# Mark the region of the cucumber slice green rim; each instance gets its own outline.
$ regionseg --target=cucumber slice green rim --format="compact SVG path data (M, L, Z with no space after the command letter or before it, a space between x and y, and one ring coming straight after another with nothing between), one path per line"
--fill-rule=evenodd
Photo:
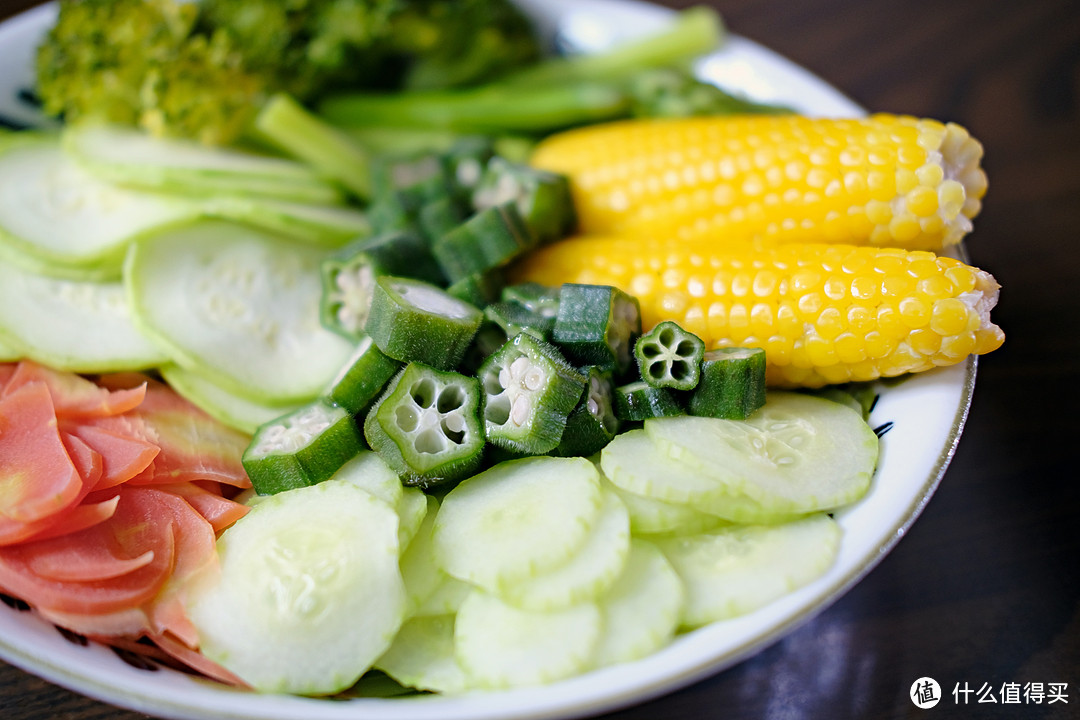
M123 285L118 282L89 282L59 279L35 274L13 264L0 262L0 338L21 357L27 357L60 370L89 373L153 368L167 361L168 355L137 327L131 316Z
M133 240L151 231L191 220L201 214L198 204L187 200L117 187L94 177L81 168L62 151L56 137L40 136L17 143L0 145L0 241L12 251L26 256L43 265L54 265L60 268L119 268L126 248Z
M217 545L220 564L212 563L191 587L186 609L198 633L201 651L260 691L312 695L332 694L349 688L388 649L405 616L407 601L399 569L398 518L392 507L350 484L331 481L263 499L244 517L224 532Z
M859 413L839 403L801 393L772 392L763 407L743 421L686 416L646 420L644 430L660 452L678 460L726 489L729 495L746 496L774 515L795 515L839 507L860 499L868 489L878 456L878 438Z
M436 521L433 540L436 562L447 574L497 593L505 585L527 579L567 561L581 548L599 514L603 497L598 474L591 462L582 458L557 458L539 456L504 462L464 480L444 497Z
M303 403L317 397L349 358L354 346L319 323L319 265L324 255L323 251L262 230L222 221L202 221L154 234L134 244L126 259L124 276L127 295L137 326L168 352L173 361L212 380L235 394L268 404Z

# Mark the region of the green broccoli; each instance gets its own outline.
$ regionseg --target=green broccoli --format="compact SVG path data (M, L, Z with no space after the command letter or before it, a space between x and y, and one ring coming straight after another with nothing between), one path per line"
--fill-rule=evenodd
M241 137L268 98L283 92L308 105L332 88L393 89L408 85L447 87L484 81L534 60L540 51L531 23L507 0L205 0L199 4L178 0L61 0L58 20L37 51L38 90L46 112L74 121L92 118L140 126L158 135L196 138L208 144L227 144Z

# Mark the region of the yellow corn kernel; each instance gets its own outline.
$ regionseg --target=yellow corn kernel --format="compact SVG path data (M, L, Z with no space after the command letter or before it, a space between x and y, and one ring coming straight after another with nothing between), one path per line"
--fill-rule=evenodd
M716 254L707 241L651 241L634 238L576 237L538 249L512 268L511 279L557 285L571 281L613 285L636 294L646 329L665 319L693 328L710 347L749 345L766 349L769 383L779 386L809 386L898 375L961 362L969 355L988 353L1001 345L1005 335L990 321L990 311L997 302L998 285L989 273L948 257L936 257L929 253L848 245L794 244L746 253Z
M666 119L638 119L581 128L554 135L540 143L531 161L535 166L569 175L583 235L605 234L682 239L717 238L729 249L747 245L760 248L789 243L865 244L935 251L959 242L971 228L987 186L981 163L982 147L963 127L913 117L882 114L860 119L833 119L767 115Z

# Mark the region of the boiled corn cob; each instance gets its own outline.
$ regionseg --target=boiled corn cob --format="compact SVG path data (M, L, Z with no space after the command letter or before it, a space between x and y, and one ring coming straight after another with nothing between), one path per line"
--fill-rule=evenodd
M893 376L958 363L972 354L988 353L1003 344L1004 334L990 319L990 310L996 304L999 286L989 273L951 258L923 251L826 244L787 245L751 253L717 254L712 243L703 240L652 242L634 239L578 237L550 245L528 256L513 269L512 280L558 285L565 282L611 284L638 298L644 331L663 320L672 320L703 339L708 347L760 347L766 350L768 384L783 387L808 387Z
M534 166L569 175L583 234L631 234L639 237L712 238L727 248L750 243L759 248L794 242L849 243L936 251L960 241L971 229L987 187L980 144L960 125L910 117L881 114L859 119L818 119L801 116L742 116L630 120L561 132L540 143L531 160Z

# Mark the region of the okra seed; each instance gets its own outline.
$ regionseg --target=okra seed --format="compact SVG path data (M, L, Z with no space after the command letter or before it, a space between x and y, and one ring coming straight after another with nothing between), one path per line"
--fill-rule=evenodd
M528 418L530 407L529 399L524 395L519 395L512 400L511 418L515 425L520 426L524 424Z
M533 367L525 375L523 382L525 388L531 391L536 391L542 386L545 375L539 368Z

